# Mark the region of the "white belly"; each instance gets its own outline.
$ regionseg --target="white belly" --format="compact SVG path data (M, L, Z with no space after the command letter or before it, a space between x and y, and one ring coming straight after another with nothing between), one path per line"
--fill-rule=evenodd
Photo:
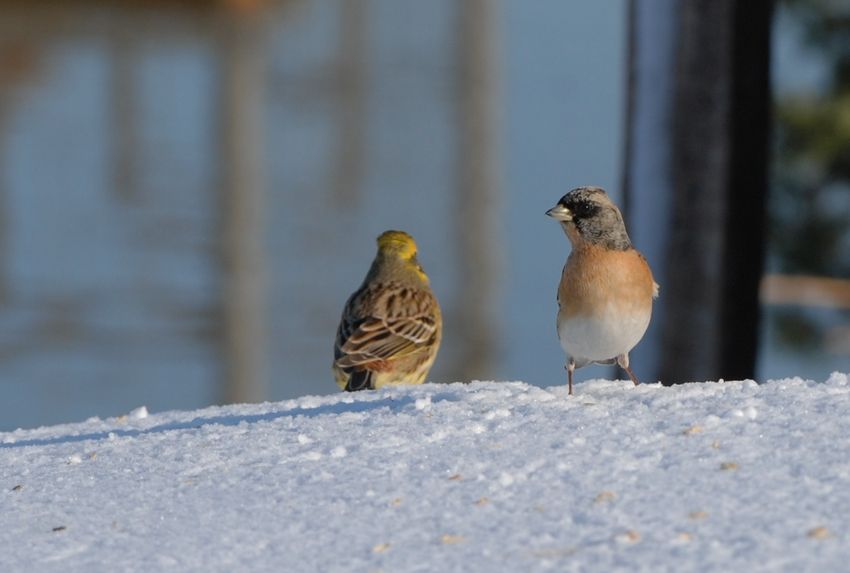
M610 360L628 352L640 341L648 326L650 319L650 312L633 314L619 315L616 319L596 318L578 316L558 322L558 333L561 344L567 355L575 359L578 363Z

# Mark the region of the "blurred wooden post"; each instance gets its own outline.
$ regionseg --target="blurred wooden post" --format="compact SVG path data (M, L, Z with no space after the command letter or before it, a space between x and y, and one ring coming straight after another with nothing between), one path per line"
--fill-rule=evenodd
M367 108L365 98L365 80L368 49L368 4L363 0L344 0L339 7L341 20L336 75L338 100L336 107L339 114L339 134L335 156L332 189L336 200L351 204L360 192L365 168Z
M458 4L460 12L459 39L460 56L459 91L460 101L458 171L458 209L455 216L460 249L461 282L456 322L464 348L455 375L462 379L489 378L495 374L492 369L499 352L499 322L496 314L502 246L499 239L500 175L499 121L501 106L499 100L497 22L498 5L490 0L464 0Z
M136 160L139 154L136 95L136 87L134 75L136 71L135 48L134 42L135 28L122 25L111 31L111 48L109 52L111 67L110 73L111 85L110 93L111 115L112 159L110 163L112 168L112 193L129 202L138 198L138 177Z
M4 184L4 178L0 178L0 307L6 306L10 301L9 276L9 263L11 258L8 253L9 249L11 232L7 206L8 190ZM5 128L6 110L7 106L5 89L0 87L0 169L3 169L6 158L6 148Z
M221 250L223 273L223 345L225 368L224 401L229 402L254 402L266 399L266 355L267 341L265 320L264 197L263 161L264 157L264 135L262 127L264 99L263 27L261 9L246 2L225 4L221 12L221 53L222 71L220 80L221 100L221 186L220 202L222 231Z
M17 22L16 17L8 18L9 24L0 26L0 171L5 172L7 133L5 128L11 106L15 103L14 89L23 85L35 76L40 66L39 51L28 38L15 37L14 31L20 32L22 28ZM10 238L12 234L8 208L8 190L4 185L5 177L0 177L0 306L4 306L10 302L9 271L9 254ZM10 13L15 14L16 10L7 7L3 10L4 15Z

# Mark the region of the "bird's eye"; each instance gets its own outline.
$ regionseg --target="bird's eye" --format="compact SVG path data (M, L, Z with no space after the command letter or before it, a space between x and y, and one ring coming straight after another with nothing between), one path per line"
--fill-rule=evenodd
M587 202L582 201L574 204L571 208L573 215L578 218L585 218L590 216L595 212L594 206Z

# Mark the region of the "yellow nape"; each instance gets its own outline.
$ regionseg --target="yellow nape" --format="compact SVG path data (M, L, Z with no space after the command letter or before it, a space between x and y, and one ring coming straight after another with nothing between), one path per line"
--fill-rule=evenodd
M412 236L402 231L392 230L388 230L381 234L377 239L377 243L380 251L387 252L395 252L400 256L406 258L413 257L417 251L417 246Z

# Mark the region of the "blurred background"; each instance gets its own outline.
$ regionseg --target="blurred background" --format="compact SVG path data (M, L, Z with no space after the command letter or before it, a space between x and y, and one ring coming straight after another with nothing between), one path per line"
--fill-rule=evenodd
M360 283L375 252L374 237L387 228L405 229L415 236L446 320L443 344L431 380L522 380L542 387L565 383L564 358L554 330L555 290L569 246L560 228L543 214L570 188L585 184L603 185L623 208L634 243L646 254L662 287L650 332L631 357L639 378L670 383L722 378L801 376L823 381L831 371L850 368L850 4L827 0L765 2L645 0L593 1L411 0L0 0L0 431L119 414L143 404L156 411L238 401L275 400L337 391L330 374L333 338L344 300ZM588 367L577 378L624 375L607 367Z

